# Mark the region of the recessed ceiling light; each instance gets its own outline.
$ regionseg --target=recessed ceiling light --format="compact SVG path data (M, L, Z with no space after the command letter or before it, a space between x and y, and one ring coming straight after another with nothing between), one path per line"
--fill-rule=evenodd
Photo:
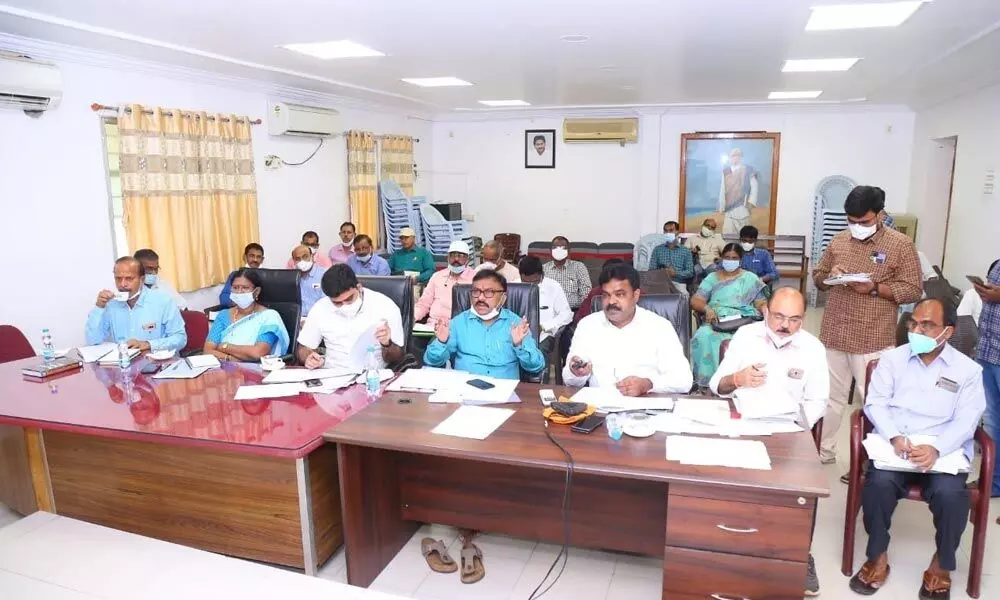
M773 91L768 95L768 99L773 100L809 99L814 99L821 95L823 91Z
M480 100L479 103L491 107L509 107L530 106L529 103L522 100Z
M812 12L805 30L833 30L859 28L892 27L900 25L916 12L924 2L930 0L909 0L903 1L863 4L848 4L811 7Z
M613 71L617 70L617 66L615 65L604 65L599 67L600 72L601 71Z
M283 48L323 59L328 59L384 56L384 53L348 40L292 44L280 46Z
M470 86L474 84L455 77L433 77L431 78L403 78L402 81L415 85L423 87L438 87L461 86Z
M625 85L621 86L622 91L623 90L630 91L635 90L635 86L629 85Z
M821 72L846 71L851 68L858 62L859 58L832 58L828 59L792 59L786 60L782 68L782 72Z
M590 36L582 34L570 34L561 36L561 41L568 43L582 43L586 42L590 40Z

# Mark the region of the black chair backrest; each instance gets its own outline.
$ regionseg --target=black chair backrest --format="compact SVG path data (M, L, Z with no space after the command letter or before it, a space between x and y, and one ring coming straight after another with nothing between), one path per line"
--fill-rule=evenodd
M404 350L409 347L409 343L414 323L414 302L413 283L411 278L404 276L379 277L373 276L359 276L358 280L364 288L380 293L390 298L399 308L401 313L404 339Z
M679 294L648 294L642 293L637 304L641 307L669 320L673 326L686 356L690 357L690 328L691 314L687 297ZM592 299L592 313L600 313L603 309L601 296Z
M261 304L278 312L285 326L290 338L290 353L294 354L294 349L298 336L301 317L301 291L300 286L301 274L298 270L280 269L256 269L262 280L260 296L258 300Z

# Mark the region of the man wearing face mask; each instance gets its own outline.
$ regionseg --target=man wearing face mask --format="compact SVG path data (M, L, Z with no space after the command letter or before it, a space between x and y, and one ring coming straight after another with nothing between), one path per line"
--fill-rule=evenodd
M330 267L333 263L325 254L320 251L320 246L319 237L317 233L313 231L307 231L302 236L301 241L301 245L306 246L310 251L312 255L311 261L325 269ZM285 268L291 269L295 269L295 260L289 260Z
M389 276L391 272L387 261L382 257L375 255L370 237L364 234L361 234L354 238L354 253L348 258L346 263L352 270L355 274L363 276Z
M957 317L954 307L933 297L917 302L909 323L908 344L884 352L872 376L865 411L877 434L891 443L897 455L913 464L913 471L883 470L870 461L862 493L863 522L869 537L866 552L867 560L850 582L850 588L858 594L870 595L881 589L889 574L888 546L891 520L898 501L906 496L910 484L918 483L933 515L936 551L923 575L919 598L948 598L951 585L950 572L956 569L958 547L969 517L970 499L967 484L968 473L952 474L932 471L939 457L961 451L971 463L974 455L973 437L986 406L981 367L947 343L954 333Z
M678 288L681 289L694 278L694 266L692 254L688 249L682 247L678 238L679 224L675 221L669 221L663 225L663 232L667 236L666 243L655 248L652 253L649 266L649 270L665 269L675 283L683 284Z
M317 303L306 319L298 338L297 356L307 369L334 368L360 372L365 365L351 363L352 352L358 344L376 346L383 367L397 362L404 356L402 317L398 307L390 298L376 291L363 288L348 265L338 264L325 271L322 280L322 289L325 297ZM315 352L322 341L326 350L325 357ZM361 339L371 333L371 339Z
M327 269L314 263L312 250L307 246L301 245L293 249L291 261L296 269L301 272L300 287L302 307L301 314L306 317L315 304L324 297L322 286L322 279Z
M698 257L698 263L695 267L695 275L699 280L707 272L717 268L717 262L721 259L722 250L726 243L721 234L716 233L717 225L715 219L707 218L703 223L698 235L689 237L684 245Z
M136 251L133 256L134 258L142 263L144 270L144 283L147 288L159 290L169 296L180 310L186 310L188 307L186 300L166 281L159 277L159 257L157 253L151 249L146 248Z
M243 268L250 269L260 269L264 260L264 249L260 244L254 243L250 243L245 247L243 255L245 263ZM231 298L232 282L236 274L241 269L237 269L230 273L222 290L219 297L219 306L226 307L230 306Z
M470 293L472 307L449 320L439 319L435 326L435 338L428 346L424 355L424 365L440 367L453 360L454 368L474 374L506 379L520 379L520 368L530 373L540 372L545 366L545 360L530 332L527 320L502 307L506 300L507 283L503 276L492 270L482 270L475 275Z
M448 321L451 317L452 299L452 286L461 283L472 283L474 273L467 267L470 251L468 245L463 241L457 240L450 243L448 257L448 268L437 272L431 277L415 307L415 320L420 321L429 316L428 323L433 324L440 320Z
M350 222L343 222L339 230L340 244L332 246L327 257L335 264L340 263L346 263L348 258L354 253L353 243L356 236L356 229L354 224Z
M773 259L769 251L763 248L756 247L759 233L756 227L749 225L742 228L739 233L741 246L744 251L741 265L744 270L752 272L758 276L762 282L770 286L776 284L780 278Z
M482 262L479 267L476 268L476 272L483 270L493 270L501 274L505 278L508 283L519 283L521 280L518 268L508 263L503 257L503 247L499 242L491 240L484 244L481 252Z
M141 262L132 257L125 256L116 260L113 271L117 292L102 290L97 297L96 306L88 316L85 329L86 342L92 345L107 342L126 341L129 347L145 351L180 350L187 344L187 338L183 320L177 307L169 296L158 290L147 288L144 283L144 270Z
M567 238L563 236L558 236L552 239L551 248L551 254L554 260L543 264L544 276L558 283L564 290L571 309L576 310L587 296L592 287L589 271L583 263L569 259L569 248L570 244Z
M830 402L824 422L821 460L828 464L836 461L837 435L847 403L852 377L856 383L855 392L864 403L864 385L867 363L895 344L895 333L899 305L915 302L922 296L922 278L919 257L912 241L906 235L885 227L876 214L884 199L877 187L857 186L848 195L844 206L850 228L833 237L813 274L813 281L819 290L828 292L819 338L827 349L831 386ZM867 273L872 281L843 285L826 286L823 281L838 275Z

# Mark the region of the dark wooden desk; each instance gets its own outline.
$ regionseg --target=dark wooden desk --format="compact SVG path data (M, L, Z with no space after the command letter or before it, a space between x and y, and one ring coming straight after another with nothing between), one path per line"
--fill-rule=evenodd
M575 463L571 517L571 544L664 557L663 598L677 599L718 597L763 599L802 598L816 499L830 494L809 432L764 438L774 468L769 471L690 466L665 461L665 434L643 439L610 440L603 428L587 436L570 432L568 427L552 425L552 434L572 454ZM559 543L563 541L561 503L563 495L565 466L563 454L545 437L537 385L522 384L517 390L523 402L508 421L484 441L431 434L431 430L456 409L456 405L429 404L421 394L391 394L325 433L325 440L337 443L348 579L352 585L368 586L424 521ZM412 403L396 402L406 396Z

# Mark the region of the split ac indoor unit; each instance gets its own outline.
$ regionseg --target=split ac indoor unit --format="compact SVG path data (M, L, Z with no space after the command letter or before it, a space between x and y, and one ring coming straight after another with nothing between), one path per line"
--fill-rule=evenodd
M567 143L590 142L613 142L623 144L637 142L638 134L638 118L610 118L608 119L565 119L563 129L563 141Z
M267 122L269 135L292 135L318 137L333 136L341 133L340 118L339 112L333 109L316 107L290 103L278 102L270 104Z
M57 66L51 63L35 60L16 53L0 51L0 108L9 108L20 109L30 113L35 113L56 108L62 98L61 75Z

